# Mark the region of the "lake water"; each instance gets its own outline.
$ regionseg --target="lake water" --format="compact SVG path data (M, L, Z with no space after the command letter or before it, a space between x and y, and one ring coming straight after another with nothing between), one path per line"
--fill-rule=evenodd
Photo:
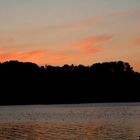
M136 140L140 133L140 103L112 103L108 104L92 104L70 105L47 105L25 106L12 106L14 107L6 106L0 107L0 140Z

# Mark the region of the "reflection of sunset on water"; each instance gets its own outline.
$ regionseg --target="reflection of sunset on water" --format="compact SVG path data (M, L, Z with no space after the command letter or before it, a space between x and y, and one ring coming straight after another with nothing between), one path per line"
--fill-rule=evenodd
M136 139L139 134L140 130L140 120L139 122L140 114L140 110L139 103L134 104L132 103L124 103L120 104L94 104L72 105L67 105L45 106L31 106L1 107L0 110L0 139L5 140L17 140L21 139L32 140L60 140L64 139L69 140L84 140L82 139L91 140L107 140L111 139L128 140Z

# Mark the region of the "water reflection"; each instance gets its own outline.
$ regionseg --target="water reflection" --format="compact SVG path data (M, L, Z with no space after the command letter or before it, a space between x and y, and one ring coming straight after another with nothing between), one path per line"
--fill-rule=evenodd
M73 123L67 122L61 123L63 122L59 123L1 123L0 126L0 139L3 140L135 140L137 135L136 131L134 131L135 126L132 126L132 124L124 123L113 122L108 123L88 122L79 123L81 122Z
M23 106L7 107L0 107L0 140L136 140L140 133L140 104L90 104L82 106L74 105L68 106L64 105L58 106Z

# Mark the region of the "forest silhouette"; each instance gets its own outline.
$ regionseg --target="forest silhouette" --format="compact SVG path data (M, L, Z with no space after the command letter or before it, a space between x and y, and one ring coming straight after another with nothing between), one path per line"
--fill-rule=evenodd
M9 61L0 63L0 104L3 105L29 104L48 104L71 103L83 103L106 102L133 102L140 101L140 73L134 71L132 67L126 62L121 61L111 62L97 63L90 66L79 65L77 66L73 65L55 66L47 65L43 66L39 66L36 64L30 62Z

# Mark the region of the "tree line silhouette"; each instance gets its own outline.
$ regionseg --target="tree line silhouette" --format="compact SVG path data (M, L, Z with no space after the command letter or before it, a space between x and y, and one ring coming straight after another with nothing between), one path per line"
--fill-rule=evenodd
M6 62L0 63L0 105L12 104L10 105L19 104L46 104L69 103L78 103L101 102L123 102L136 101L140 101L140 73L134 71L132 67L128 63L121 61L111 62L97 63L90 66L79 65L77 66L73 65L55 66L47 65L43 66L39 66L36 64L29 62L8 61Z

